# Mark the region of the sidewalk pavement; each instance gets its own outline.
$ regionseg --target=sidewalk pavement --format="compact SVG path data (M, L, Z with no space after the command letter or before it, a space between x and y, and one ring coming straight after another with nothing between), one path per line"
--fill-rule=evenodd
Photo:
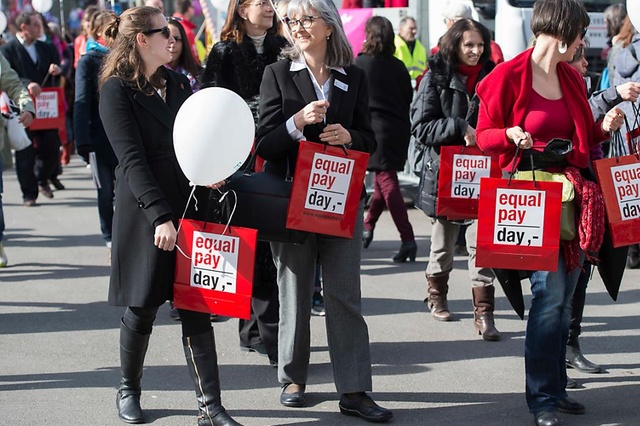
M5 171L3 199L7 229L4 242L10 265L0 271L0 426L43 425L122 425L115 412L115 396L119 378L118 329L122 308L106 305L109 269L108 254L99 233L95 192L89 171L76 156L60 178L67 188L50 200L39 197L39 207L23 207L14 171ZM409 211L418 241L418 258L415 263L395 264L389 261L401 243L388 213L384 213L370 248L363 251L362 272L363 310L369 327L373 367L374 399L394 411L394 425L489 426L532 425L524 397L523 333L526 322L519 320L498 288L496 322L502 334L501 342L485 342L474 333L470 287L464 257L457 257L451 280L450 306L457 320L448 324L433 320L422 303L426 290L424 275L428 253L430 224L419 210ZM569 370L580 386L568 394L588 406L586 414L580 416L560 415L569 426L640 425L640 323L638 319L640 295L640 270L627 270L617 303L610 300L596 271L590 283L581 342L587 358L606 367L607 374L588 375ZM235 318L215 323L224 404L231 414L244 425L365 425L364 421L339 414L322 317L312 317L312 350L306 408L285 408L279 404L279 383L266 358L240 351ZM182 351L179 324L170 319L167 304L159 312L145 365L142 404L151 425L196 425L196 401Z

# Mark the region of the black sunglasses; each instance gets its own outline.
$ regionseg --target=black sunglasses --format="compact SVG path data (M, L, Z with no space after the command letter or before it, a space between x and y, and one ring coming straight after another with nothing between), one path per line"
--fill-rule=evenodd
M161 33L164 38L168 39L171 37L171 33L169 28L170 27L166 26L165 27L143 31L142 34L147 35L149 35L157 33Z

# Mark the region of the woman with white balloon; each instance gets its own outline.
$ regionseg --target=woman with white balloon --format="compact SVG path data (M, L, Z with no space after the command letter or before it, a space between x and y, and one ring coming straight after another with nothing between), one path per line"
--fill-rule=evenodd
M336 6L331 0L292 0L289 4L286 23L293 35L294 46L283 51L287 59L269 65L265 70L260 91L260 119L258 129L258 154L267 160L264 171L285 177L288 166L295 168L299 142L303 140L340 146L347 150L357 150L372 153L376 147L368 103L368 91L363 71L353 65L353 52L346 38ZM364 201L361 197L353 238L338 238L310 232L304 244L271 243L278 274L280 317L278 344L278 379L283 385L280 396L280 403L291 408L304 406L310 354L310 321L312 298L317 259L322 264L328 345L336 388L340 396L339 407L342 414L360 417L368 421L383 422L392 419L392 412L377 405L367 393L372 388L371 365L368 330L361 312L360 269Z
M157 8L137 7L126 11L104 30L107 36L115 40L102 68L99 111L106 133L119 161L116 173L116 199L113 229L112 264L108 303L127 307L120 324L121 383L117 395L116 404L119 417L127 423L143 423L145 419L140 404L143 364L158 307L173 297L173 285L177 221L183 215L190 193L189 181L179 166L173 146L172 127L178 110L192 93L187 77L163 67L171 61L171 46L174 42L166 19ZM208 314L181 309L183 345L189 371L194 383L198 404L198 426L238 425L225 410L221 402L215 341ZM190 205L185 216L198 219L198 215ZM206 188L196 188L196 197L205 196Z
M256 127L258 122L259 91L264 68L277 60L281 50L286 44L286 39L276 34L275 14L270 1L240 0L229 3L226 20L221 31L219 42L214 45L208 57L202 81L204 86L222 87L233 91L243 98L253 113ZM269 243L259 241L256 248L256 259L254 271L254 281L251 308L251 318L247 320L239 319L239 336L241 349L269 357L270 365L276 365L278 349L277 344L279 314L278 293L276 274Z

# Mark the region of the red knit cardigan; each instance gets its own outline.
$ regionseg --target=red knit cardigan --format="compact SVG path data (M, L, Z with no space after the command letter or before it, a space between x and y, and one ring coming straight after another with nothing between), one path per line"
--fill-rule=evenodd
M513 165L516 146L506 137L506 128L520 126L526 131L524 123L532 92L532 73L531 58L533 49L528 49L511 60L499 65L479 83L476 90L480 100L480 105L476 133L477 144L483 151L499 154L500 167L506 171L510 171ZM586 88L583 77L568 64L562 62L556 67L562 92L574 122L573 149L567 158L568 164L581 168L588 167L590 158L590 149L609 137L601 130L601 121L595 123L587 100L584 95ZM515 160L516 164L520 161L520 156Z

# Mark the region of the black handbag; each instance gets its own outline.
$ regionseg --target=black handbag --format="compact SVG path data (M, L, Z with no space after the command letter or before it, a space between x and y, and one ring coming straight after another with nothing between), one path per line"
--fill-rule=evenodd
M288 159L286 178L271 173L254 171L257 148L244 168L232 175L226 186L229 193L225 196L226 211L230 211L232 226L239 226L258 230L258 240L263 241L303 244L307 237L307 232L288 229L286 227L287 211L293 184L293 179ZM231 210L235 202L235 212Z

